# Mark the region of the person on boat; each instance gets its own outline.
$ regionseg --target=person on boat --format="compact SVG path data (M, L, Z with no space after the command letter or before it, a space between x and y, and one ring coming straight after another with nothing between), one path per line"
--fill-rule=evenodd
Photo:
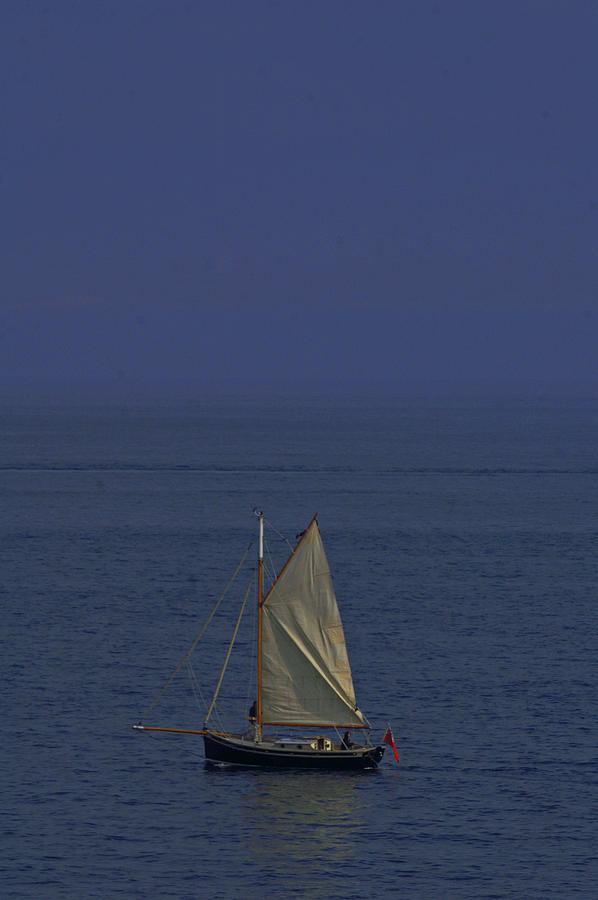
M249 710L249 724L247 733L247 737L251 740L255 739L256 731L257 705L257 702L258 701L254 700Z
M351 735L350 731L346 731L343 737L341 744L341 749L348 750L352 748L353 743L350 739Z

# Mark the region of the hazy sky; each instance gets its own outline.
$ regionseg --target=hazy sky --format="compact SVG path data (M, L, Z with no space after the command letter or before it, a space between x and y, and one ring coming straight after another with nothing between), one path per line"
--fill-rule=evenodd
M191 389L436 389L595 390L598 386L597 228L598 224L598 3L593 0L371 0L160 2L156 0L3 0L0 21L2 140L0 148L1 259L0 386L98 382L122 390L183 385Z

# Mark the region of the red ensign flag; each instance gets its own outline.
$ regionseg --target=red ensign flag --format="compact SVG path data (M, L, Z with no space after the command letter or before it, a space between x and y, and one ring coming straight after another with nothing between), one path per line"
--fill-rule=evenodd
M398 763L399 759L399 754L397 750L392 732L389 725L384 735L383 742L389 744L392 748L394 752L395 758Z

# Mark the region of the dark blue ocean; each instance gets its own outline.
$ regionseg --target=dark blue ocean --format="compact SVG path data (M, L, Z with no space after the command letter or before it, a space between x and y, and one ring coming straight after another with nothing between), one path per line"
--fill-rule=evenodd
M8 898L366 898L596 898L598 889L598 403L590 400L510 399L294 400L219 400L171 404L43 404L3 400L0 481L2 504L2 827L1 896ZM378 772L345 774L220 769L204 764L202 738L132 731L193 641L256 531L255 506L291 543L317 511L344 625L359 705L373 724L377 741L390 722L400 751L400 766L387 751ZM234 585L192 658L199 699L212 691L248 580ZM145 722L201 728L202 714L185 666ZM251 623L221 690L224 723L238 729L252 697L251 673L244 670L251 639ZM284 543L274 540L271 554L284 557Z

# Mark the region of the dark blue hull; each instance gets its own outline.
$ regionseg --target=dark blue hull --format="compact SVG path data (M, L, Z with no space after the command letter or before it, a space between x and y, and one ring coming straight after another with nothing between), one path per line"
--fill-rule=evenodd
M265 741L258 743L236 736L223 736L208 732L204 734L205 755L207 760L215 762L249 766L337 770L344 771L376 768L384 753L384 747L380 746L353 747L349 750L317 750L310 747L309 743L301 743Z

